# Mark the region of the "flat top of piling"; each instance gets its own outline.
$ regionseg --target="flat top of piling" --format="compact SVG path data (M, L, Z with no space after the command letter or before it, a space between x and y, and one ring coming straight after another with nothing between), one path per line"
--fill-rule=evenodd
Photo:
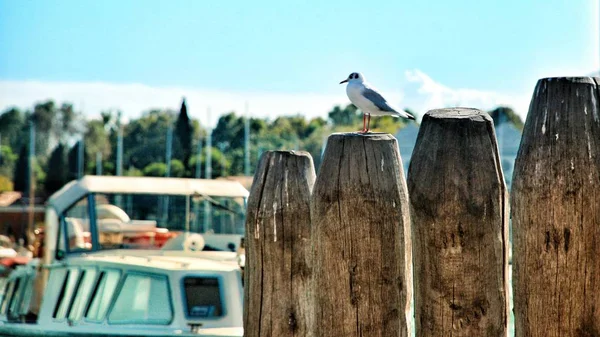
M310 153L306 151L300 150L274 150L270 151L264 151L269 153L286 155L301 156L310 156Z
M554 81L559 82L578 83L595 84L599 82L600 81L600 77L590 77L584 76L582 77L554 77L542 78L537 82L550 82Z
M386 140L395 139L390 133L372 132L364 133L356 131L354 132L350 132L334 133L329 136L332 137L361 137L368 138L371 140Z
M492 121L491 116L487 113L475 108L469 108L458 107L454 108L450 108L436 109L428 111L425 116L432 118L439 119L469 119L475 121Z

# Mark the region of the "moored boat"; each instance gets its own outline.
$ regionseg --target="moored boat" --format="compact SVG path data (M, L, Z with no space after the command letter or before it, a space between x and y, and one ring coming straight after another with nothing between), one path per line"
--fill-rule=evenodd
M18 268L0 283L0 335L39 336L243 336L242 308L243 295L240 264L244 259L240 252L241 236L243 229L245 202L249 192L234 181L172 178L87 176L68 184L49 199L46 217L43 257Z

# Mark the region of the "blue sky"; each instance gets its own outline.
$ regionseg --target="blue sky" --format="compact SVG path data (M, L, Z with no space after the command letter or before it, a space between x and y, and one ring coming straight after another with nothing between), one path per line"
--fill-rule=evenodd
M66 1L0 0L0 108L12 105L27 107L44 98L72 101L83 110L99 110L111 107L125 109L131 116L156 105L177 107L181 95L192 96L197 111L213 105L216 114L225 109L238 109L244 100L267 115L297 111L313 115L325 114L332 104L347 102L343 88L337 84L352 71L362 71L369 81L391 97L397 105L426 109L439 105L470 104L483 108L498 103L513 104L523 115L537 79L546 76L587 75L599 68L598 35L598 0L412 1L133 1ZM103 89L101 102L96 102L92 90L99 90ZM227 100L237 102L228 107Z

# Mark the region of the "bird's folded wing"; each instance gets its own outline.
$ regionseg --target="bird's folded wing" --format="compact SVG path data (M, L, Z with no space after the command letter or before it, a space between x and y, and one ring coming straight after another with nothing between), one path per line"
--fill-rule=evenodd
M396 110L392 108L382 96L376 91L368 87L365 87L362 93L364 97L368 99L370 101L379 109L383 111L395 112Z

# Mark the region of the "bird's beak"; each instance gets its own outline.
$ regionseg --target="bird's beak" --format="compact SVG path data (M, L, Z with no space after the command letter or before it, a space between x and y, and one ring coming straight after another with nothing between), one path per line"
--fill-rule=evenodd
M342 84L348 82L348 79L346 79L342 81L338 84Z

